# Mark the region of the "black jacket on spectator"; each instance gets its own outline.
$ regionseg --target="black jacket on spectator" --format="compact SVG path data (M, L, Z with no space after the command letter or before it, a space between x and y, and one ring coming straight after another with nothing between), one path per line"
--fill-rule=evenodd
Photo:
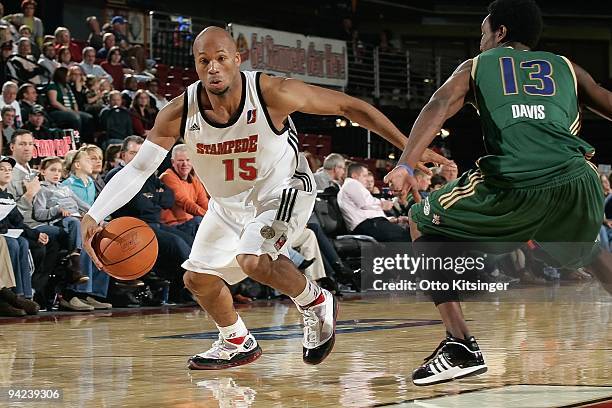
M124 206L111 215L114 218L125 216L129 216L137 218L149 223L160 223L160 214L162 209L170 209L174 204L174 193L161 182L155 175L151 175L147 180L139 192ZM107 184L113 176L125 166L119 165L108 173L104 179ZM157 189L164 189L158 193Z
M15 206L7 216L5 219L0 220L0 234L6 233L8 229L23 229L22 236L31 241L37 241L40 233L36 230L31 228L24 224L24 219L18 208ZM0 190L0 205L8 205L15 204L15 200L12 194L9 193L5 190Z
M22 129L26 129L32 132L34 139L41 140L53 139L59 136L57 132L53 132L48 128L43 125L40 129L37 130L32 123L28 122L22 126Z
M133 134L132 120L128 110L122 107L105 107L100 113L100 122L103 128L106 132L106 139L122 139Z

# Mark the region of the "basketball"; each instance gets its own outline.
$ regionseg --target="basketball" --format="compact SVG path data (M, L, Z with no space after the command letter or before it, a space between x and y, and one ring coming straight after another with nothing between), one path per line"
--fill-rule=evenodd
M111 221L104 229L97 234L92 241L92 245L96 254L104 266L105 271L116 279L125 280L137 279L148 273L156 262L158 251L158 242L153 230L144 222L132 217L121 217Z

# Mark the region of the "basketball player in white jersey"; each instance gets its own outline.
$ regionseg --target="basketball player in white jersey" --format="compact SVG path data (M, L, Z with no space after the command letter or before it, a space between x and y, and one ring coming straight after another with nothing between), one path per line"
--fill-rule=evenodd
M104 218L128 202L157 168L177 139L183 134L195 170L211 196L209 208L200 225L189 258L182 266L187 270L183 282L213 319L221 333L210 349L188 359L190 369L221 369L250 363L261 355L261 348L233 307L232 297L225 283L234 284L247 277L274 288L292 298L304 319L303 360L309 364L317 364L325 359L333 347L338 306L332 294L316 285L299 272L286 256L293 235L301 233L312 211L316 194L314 180L305 160L298 155L297 137L288 116L295 111L317 114L342 115L383 136L397 147L403 148L407 139L384 115L369 104L341 93L305 84L297 80L271 77L264 74L240 71L240 55L231 36L222 28L210 27L198 34L193 46L196 70L200 79L159 112L154 127L136 157L108 183L82 222L85 247L98 267L104 269L91 247L91 240ZM445 159L428 150L423 159L443 164Z

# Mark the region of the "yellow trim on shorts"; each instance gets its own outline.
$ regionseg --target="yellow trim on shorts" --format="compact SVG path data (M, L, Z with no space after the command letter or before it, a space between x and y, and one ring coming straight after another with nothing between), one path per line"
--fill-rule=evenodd
M441 206L445 209L448 209L457 202L462 199L465 198L469 197L475 194L475 190L476 186L484 181L484 179L475 179L470 189L465 191L460 194L456 195L454 198L449 201L445 202L447 203Z
M469 183L463 186L454 188L449 192L442 195L438 198L438 202L443 206L446 202L453 199L455 195L461 194L465 191L470 189L476 180L484 179L484 176L480 172L480 170L477 170L469 176Z

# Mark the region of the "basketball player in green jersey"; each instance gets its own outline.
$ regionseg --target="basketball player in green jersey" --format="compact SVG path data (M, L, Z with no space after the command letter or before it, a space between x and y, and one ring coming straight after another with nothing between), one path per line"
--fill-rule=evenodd
M415 188L413 168L424 149L430 144L445 122L469 102L478 109L482 124L487 155L477 160L477 169L469 171L411 208L411 233L417 247L421 241L426 255L444 255L442 241L519 242L535 242L560 264L566 266L588 265L611 294L612 290L611 254L597 251L596 239L603 217L602 189L596 171L588 160L594 153L594 148L577 136L581 126L579 102L607 119L612 119L612 93L598 86L587 72L564 57L530 49L536 45L542 29L541 12L533 0L497 0L489 5L488 14L482 24L481 55L462 63L441 88L437 90L421 112L413 127L407 144L397 166L384 178L396 192ZM451 290L429 292L446 326L447 337L423 365L412 372L415 385L428 385L484 373L487 367L476 341L470 334L461 310L459 292ZM429 270L427 278L450 282L458 275ZM572 242L571 246L555 244L555 241Z

